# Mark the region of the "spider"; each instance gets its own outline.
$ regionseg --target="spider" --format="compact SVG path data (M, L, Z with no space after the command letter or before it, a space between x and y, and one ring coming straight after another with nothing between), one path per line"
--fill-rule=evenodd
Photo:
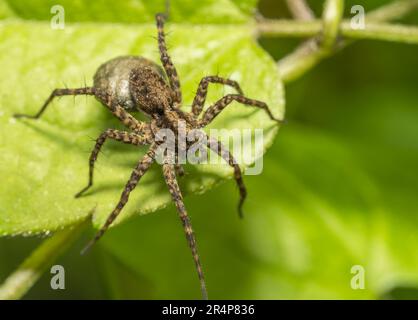
M95 73L93 86L72 89L64 88L53 90L48 98L40 109L35 115L15 114L17 118L26 118L39 119L55 97L73 95L92 95L131 131L121 131L113 129L108 129L101 133L97 140L89 159L89 170L88 185L74 196L79 197L93 185L93 177L94 165L100 150L107 139L111 139L136 146L149 146L148 150L141 160L136 165L122 193L119 201L101 228L83 251L84 252L100 239L125 206L128 201L130 194L155 160L159 144L155 139L157 132L161 129L169 129L178 134L178 121L185 121L187 130L199 130L209 124L227 106L234 101L248 106L252 106L265 110L271 119L279 122L283 121L274 117L266 103L245 97L239 85L236 81L216 76L202 77L192 104L191 112L185 112L181 110L182 102L182 94L179 78L175 67L168 53L165 40L164 25L167 16L160 13L155 16L158 34L158 44L162 68L155 63L145 58L136 56L123 56L115 58L101 65ZM186 210L176 176L181 176L184 172L180 164L166 153L162 166L163 175L169 191L179 214L192 255L199 279L203 300L208 298L204 276L190 219ZM238 206L238 213L242 218L242 207L247 194L240 168L230 152L218 141L208 137L206 147L215 152L229 164L234 169L234 177L239 188L240 198ZM227 94L203 112L209 83L215 83L230 86L236 90L238 94ZM133 117L128 111L141 111L149 118L150 122L142 122Z

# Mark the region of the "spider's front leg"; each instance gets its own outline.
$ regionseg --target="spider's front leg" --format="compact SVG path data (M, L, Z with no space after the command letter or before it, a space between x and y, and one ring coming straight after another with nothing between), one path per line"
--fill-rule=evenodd
M239 83L233 80L228 79L217 76L208 76L203 78L202 78L199 84L192 106L192 112L196 117L200 114L203 109L207 94L208 88L209 83L216 83L230 86L236 89L237 92L241 95L243 95L243 92L240 87Z
M201 287L202 296L204 300L208 299L205 281L197 249L197 246L194 234L192 228L191 223L184 204L183 199L177 180L175 172L175 168L173 164L167 163L163 163L163 172L165 180L173 200L175 204L184 229L189 246L191 249L198 275Z
M128 201L130 193L136 186L141 178L147 171L149 169L155 158L157 146L156 144L152 144L147 152L142 159L137 165L131 174L131 176L126 185L122 193L119 201L115 208L112 212L108 217L103 227L99 230L95 236L87 245L82 251L82 254L86 252L93 245L100 239L119 214L124 207Z
M87 186L75 195L76 198L81 196L85 192L93 185L93 179L94 165L98 155L103 145L108 138L124 143L138 146L143 145L150 144L151 137L143 136L133 133L111 129L107 129L97 138L96 143L92 152L89 159L89 180Z
M85 88L63 89L54 89L48 98L44 103L40 109L35 115L21 114L14 114L15 119L16 118L23 118L38 119L44 112L48 106L52 101L55 97L71 95L92 95L96 94L94 88L90 87L83 87Z
M184 168L181 164L175 164L175 170L176 174L180 177L182 177L186 174Z
M207 147L215 152L227 162L234 170L234 178L239 189L240 194L240 198L238 206L238 211L240 218L243 218L243 212L242 208L247 195L246 188L242 177L242 173L240 168L232 154L225 147L221 142L215 139L211 138L207 136Z
M244 96L235 94L228 94L216 102L216 103L209 107L203 115L201 120L199 122L199 126L203 127L207 125L227 106L232 102L235 101L248 106L253 106L262 109L267 113L271 120L277 121L277 122L281 123L284 121L281 119L275 118L272 113L267 104L261 101L248 98Z
M165 20L165 15L161 13L156 15L156 21L158 33L158 42L160 54L160 59L169 80L170 86L174 93L174 102L181 104L182 98L180 81L178 75L177 71L168 53L167 46L165 40L164 26Z

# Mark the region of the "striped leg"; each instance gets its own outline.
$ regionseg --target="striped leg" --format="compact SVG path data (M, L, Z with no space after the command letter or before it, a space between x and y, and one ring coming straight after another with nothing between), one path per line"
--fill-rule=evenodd
M192 228L190 220L183 202L183 198L176 178L174 165L170 164L163 164L163 172L166 183L169 189L170 193L178 211L186 236L189 246L191 249L200 282L202 295L203 299L207 300L208 299L206 287L203 273L197 249L197 246L194 234Z
M64 89L56 89L52 91L52 92L41 108L35 115L19 114L15 114L14 117L19 118L23 118L38 119L43 114L47 107L52 101L55 97L61 96L72 95L94 95L95 93L94 88L88 87L84 87L86 88Z
M117 105L112 106L109 101L109 103L104 105L111 111L113 115L121 121L124 126L128 128L137 133L144 134L151 134L151 129L150 124L140 121L135 118L129 113L124 109L121 106Z
M207 109L200 121L200 126L203 127L210 123L222 110L232 102L235 101L248 106L253 106L262 109L264 109L271 119L281 123L283 122L283 120L275 118L271 112L267 104L261 101L250 99L245 97L241 95L233 94L228 94L219 100L214 104Z
M127 183L121 195L119 202L115 208L112 212L108 217L105 223L102 228L98 231L96 235L87 245L81 252L83 254L91 248L103 235L119 214L128 201L130 193L136 186L141 178L146 172L154 161L155 155L156 146L154 143L142 159L137 165L133 171L130 178Z
M240 198L238 206L238 211L240 218L243 218L243 213L242 209L247 193L245 185L243 181L241 170L239 166L236 162L232 154L223 145L220 141L207 137L207 146L225 160L234 170L234 178L239 189L240 194Z
M170 82L170 86L174 93L174 102L178 103L180 104L182 100L181 89L179 78L175 67L171 60L171 59L168 53L167 46L165 40L164 26L165 18L164 14L160 13L156 15L156 21L158 33L158 42L160 54L160 59L163 66Z
M103 145L108 138L128 144L139 146L140 145L144 145L149 144L149 138L141 136L137 134L112 129L108 129L102 133L98 138L96 142L95 146L90 156L89 163L89 180L87 186L75 195L76 198L79 197L89 189L93 184L93 179L94 165L100 151Z
M240 95L244 95L239 85L236 81L216 76L208 76L203 78L202 78L199 84L197 92L192 105L192 112L196 117L200 114L204 106L207 94L208 88L209 83L217 83L227 85L235 88Z
M176 175L180 176L178 177L183 177L185 175L185 171L183 166L180 164L175 164L175 169Z

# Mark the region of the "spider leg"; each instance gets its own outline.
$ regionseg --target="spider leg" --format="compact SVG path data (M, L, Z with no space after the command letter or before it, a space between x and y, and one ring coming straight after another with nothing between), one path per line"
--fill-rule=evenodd
M35 115L21 114L15 114L14 117L17 118L23 118L38 119L43 114L47 107L52 101L55 97L61 96L72 95L92 95L96 94L94 88L90 87L83 87L85 88L66 89L68 88L60 89L56 89L52 91L52 92L40 109Z
M206 300L208 299L204 277L198 253L197 246L194 234L192 229L191 222L186 210L181 192L176 178L174 165L170 164L163 164L163 172L165 180L173 200L175 204L184 229L189 246L191 249L194 261L197 271L200 282L202 295L203 299Z
M75 195L76 198L80 197L83 193L87 191L93 184L93 179L94 165L100 151L103 145L108 138L128 144L139 146L140 145L145 145L150 143L149 138L147 137L141 136L135 133L131 133L112 129L107 129L97 138L96 143L92 152L91 153L89 161L89 180L87 186Z
M243 181L241 169L240 168L233 156L225 146L219 141L213 138L207 137L207 147L215 152L227 162L234 170L234 178L236 182L239 189L240 194L240 198L238 206L238 211L240 218L243 218L243 213L242 208L247 195L246 187Z
M170 86L174 93L174 102L178 103L180 104L182 100L181 89L179 78L175 67L168 53L167 46L165 40L164 25L165 19L165 15L161 13L156 15L156 21L158 33L158 40L160 55L160 59L163 66L167 75L169 80Z
M131 176L126 185L122 193L119 201L115 208L112 212L108 217L105 223L95 236L87 245L81 252L83 254L89 250L103 235L119 214L128 201L130 193L136 186L141 178L146 172L154 161L155 157L155 152L157 145L153 144L145 155L142 159L137 165L131 174Z
M185 175L185 171L182 165L179 164L175 164L175 169L176 175L180 176L178 177L183 177Z
M112 105L109 100L105 105L111 112L114 116L120 120L124 126L130 129L136 133L150 135L151 133L151 128L149 124L142 121L140 121L135 118L128 112L125 109L118 105Z
M176 160L175 161L174 167L176 175L180 177L183 177L185 175L185 171L183 165L180 163L179 162L178 153L175 157ZM179 147L178 152L187 152L187 146L185 146L186 148L185 150L184 147L181 147L181 151ZM173 143L175 143L174 141Z
M192 112L196 117L200 114L203 108L206 99L208 88L209 83L217 83L230 86L236 89L236 90L241 96L243 93L237 81L227 79L217 76L208 76L203 78L202 78L199 84L198 89L193 102L192 107Z
M235 101L248 106L253 106L262 109L264 109L271 119L280 123L284 122L282 119L278 119L274 117L267 104L261 101L250 99L241 95L233 94L228 94L219 100L214 104L207 109L203 115L201 120L199 122L200 127L203 127L210 123L222 110L232 102Z

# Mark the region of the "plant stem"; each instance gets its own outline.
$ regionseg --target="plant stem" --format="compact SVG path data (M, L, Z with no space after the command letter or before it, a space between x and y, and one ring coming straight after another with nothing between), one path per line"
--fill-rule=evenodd
M356 39L361 39L361 32L368 34L372 30L377 33L381 34L383 30L388 36L388 41L392 34L405 33L411 30L415 34L417 31L416 27L396 25L396 28L392 29L389 28L390 24L381 23L387 21L391 21L399 19L418 8L418 0L404 0L400 1L396 1L390 4L377 9L366 15L366 25L364 30L353 30L348 20L342 21L341 28L342 35L350 36L350 31L354 31ZM311 37L316 35L322 31L322 20L318 19L312 20L298 20L282 19L278 20L262 19L257 25L258 34L265 37ZM399 31L399 27L404 28L405 31ZM370 39L370 36L365 35L364 38ZM378 39L382 39L379 34Z
M314 13L306 2L306 0L286 0L287 4L288 7L290 11L295 19L302 20L311 20L315 19Z
M82 231L88 224L86 220L85 220L61 231L56 232L54 235L47 239L38 247L25 260L5 281L0 287L0 300L14 300L19 299L26 294L43 273L55 260L59 256L76 240Z
M257 35L265 37L311 37L319 33L322 29L322 21L318 19L312 20L303 20L281 19L277 20L269 19L264 19L257 23Z
M343 14L344 4L344 0L327 0L324 6L324 10L322 20L322 32L318 36L308 40L300 45L295 51L278 62L278 70L282 79L285 83L293 80L299 77L332 53L333 49L336 45L339 28Z
M376 9L371 12L367 14L367 18L375 22L391 21L399 19L405 16L418 8L418 0L398 0L389 4Z
M322 25L322 20L318 19L300 20L294 21L296 20L284 19L276 20L262 19L257 25L257 29L260 35L268 37L271 36L275 37L279 36L300 37L308 37L316 35L321 31ZM418 0L398 0L368 13L366 17L368 22L376 23L379 22L391 21L399 19L410 13L418 8ZM345 21L342 26L343 30L347 30L348 21Z
M352 39L369 39L380 40L413 44L418 44L418 27L411 26L407 26L396 24L374 23L370 23L366 25L365 30L358 30L350 28L348 25L342 25L342 33L344 37Z
M341 24L340 29L341 34L344 38L357 40L364 39L378 40L407 43L418 43L418 27L412 26L408 26L396 24L372 22L366 24L364 29L353 29L348 21L345 21ZM258 25L259 34L266 37L275 37L279 36L294 37L311 37L320 33L322 29L322 25L320 20L306 21L284 20L277 20L275 21L264 21Z
M323 28L322 26L321 45L321 49L325 51L331 51L338 37L339 29L342 19L344 11L344 0L326 0L324 6L324 10L322 20Z
M418 0L399 0L370 12L366 17L366 25L364 29L356 30L352 29L348 21L341 22L341 15L342 1L335 0L335 2L328 0L326 3L322 20L302 21L296 21L280 20L278 21L266 20L261 21L258 25L258 33L264 36L289 36L304 37L315 36L315 37L303 43L293 52L278 62L278 69L284 83L297 79L325 58L352 42L349 40L336 40L335 35L336 26L342 36L348 39L372 39L410 43L418 43L418 28L409 26L386 24L382 22L386 21L395 20L401 18L412 11L418 8ZM323 44L324 39L329 39L327 43ZM328 32L332 29L332 33ZM330 41L334 38L334 42Z

